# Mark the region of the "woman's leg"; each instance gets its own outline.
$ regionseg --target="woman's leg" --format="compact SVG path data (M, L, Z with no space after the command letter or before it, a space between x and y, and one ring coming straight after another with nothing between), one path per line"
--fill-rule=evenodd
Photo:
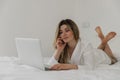
M98 48L101 49L106 52L107 55L111 58L112 64L116 62L117 62L117 60L114 56L108 44L107 43L109 40L113 38L116 34L115 32L110 32L105 38L100 27L98 27L100 26L96 27L96 29L95 29L98 34L99 38L100 38L102 43L100 44Z

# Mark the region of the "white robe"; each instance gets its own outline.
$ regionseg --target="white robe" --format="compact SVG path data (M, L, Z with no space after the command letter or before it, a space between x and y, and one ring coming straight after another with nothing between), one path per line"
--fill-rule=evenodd
M102 50L93 48L91 44L89 43L84 42L81 40L79 40L71 57L70 64L74 64L78 65L78 69L82 69L80 68L85 69L94 69L97 65L102 64L111 64L111 61L107 54L103 51ZM54 57L53 55L52 58L49 60L48 65L54 66L52 65L57 64L58 64L58 62Z

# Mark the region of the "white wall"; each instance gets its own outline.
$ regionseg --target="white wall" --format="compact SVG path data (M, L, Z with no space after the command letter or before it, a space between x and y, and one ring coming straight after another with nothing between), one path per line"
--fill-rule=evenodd
M120 23L119 25L120 18L119 13L120 15L120 1L118 0L0 0L0 56L17 56L14 39L16 37L31 37L40 38L42 42L43 48L44 56L48 56L52 55L53 51L53 45L52 47L55 32L57 24L61 19L70 18L74 20L78 25L80 29L81 33L81 36L87 38L85 39L89 39L93 44L94 42L94 46L98 45L98 42L99 40L95 31L94 32L94 28L98 25L102 26L103 31L106 35L109 31L116 31L119 38L120 32ZM113 46L119 46L117 41L117 43Z
M69 1L71 0L0 0L0 55L2 56L6 55L11 56L17 56L17 54L15 46L14 38L17 37L31 37L40 38L43 44L43 51L45 56L50 55L53 53L53 41L56 28L57 25L60 20L66 18L72 18L73 16L74 5L72 4L76 3L72 1L74 0Z
M113 31L117 32L117 34L116 38L112 39L109 43L111 47L114 50L112 51L118 52L120 53L119 49L120 47L120 41L119 43L120 39L120 0L78 0L76 7L75 14L74 12L76 22L78 22L79 27L80 25L81 36L84 37L91 42L94 46L95 47L99 45L100 41L100 40L97 36L97 35L95 31L95 27L99 25L100 26L102 27L104 35L105 33L105 36L108 32Z

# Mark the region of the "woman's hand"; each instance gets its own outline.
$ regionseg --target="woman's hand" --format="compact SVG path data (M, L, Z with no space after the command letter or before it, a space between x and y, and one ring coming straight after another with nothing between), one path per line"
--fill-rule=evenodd
M54 70L65 70L74 69L78 69L78 66L73 64L56 64L52 66L51 69Z
M66 43L59 37L56 42L56 46L58 51L60 52L63 51L64 47L65 49Z
M57 48L54 54L55 59L58 60L62 51L63 51L66 45L67 44L63 41L61 41L63 40L59 37L56 42L56 46Z

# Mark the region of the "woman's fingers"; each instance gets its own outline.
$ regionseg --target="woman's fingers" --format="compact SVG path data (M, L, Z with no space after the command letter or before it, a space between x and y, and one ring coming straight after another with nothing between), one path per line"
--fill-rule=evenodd
M74 69L78 69L78 66L73 64L56 64L50 68L53 70L65 70Z
M56 64L50 68L53 70L63 70L64 69L64 65L62 64Z
M61 70L65 69L65 68L64 64L56 64L50 68L53 70Z
M51 69L53 70L57 70L58 69L60 65L58 64L56 64L52 66Z
M64 48L66 44L64 43L63 45L63 42L61 38L58 38L56 44L57 48L63 49Z
M57 39L57 44L62 44L62 39L60 38Z

